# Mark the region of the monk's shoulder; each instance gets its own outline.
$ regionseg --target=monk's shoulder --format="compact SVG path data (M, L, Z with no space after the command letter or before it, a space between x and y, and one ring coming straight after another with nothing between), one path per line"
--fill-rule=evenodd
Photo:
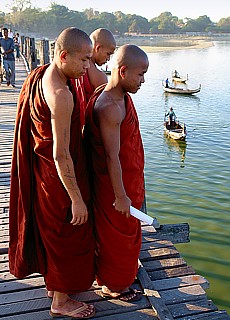
M102 93L97 100L94 107L94 110L98 117L99 118L104 119L110 122L120 122L124 119L122 111L118 103L117 103L110 97L108 97L106 93Z
M90 68L88 70L88 75L91 85L95 88L96 88L101 85L108 82L108 79L105 73L97 68L94 64L91 64Z

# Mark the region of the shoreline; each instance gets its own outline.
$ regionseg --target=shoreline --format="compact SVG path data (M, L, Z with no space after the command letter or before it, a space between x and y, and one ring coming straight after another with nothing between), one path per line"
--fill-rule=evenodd
M180 50L195 49L203 49L208 48L214 46L214 43L210 41L211 42L203 42L192 45L186 46L188 45L180 46L164 46L160 47L156 46L138 46L147 53L154 53L166 51Z
M134 44L138 46L147 53L153 53L166 51L192 49L203 49L208 48L214 46L214 42L210 39L202 39L197 37L179 38L174 38L168 39L165 37L148 38L144 37L128 37L124 38L121 38L117 39L117 43L120 47L120 45L129 44Z

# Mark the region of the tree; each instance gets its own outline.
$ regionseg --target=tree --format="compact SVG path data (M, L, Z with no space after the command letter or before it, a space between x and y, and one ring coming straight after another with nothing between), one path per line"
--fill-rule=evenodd
M118 11L114 13L116 19L115 22L115 33L117 33L121 35L124 35L128 30L128 23L126 15L120 11Z
M17 11L21 12L27 8L29 8L33 5L32 4L30 0L12 0L12 1L8 6L10 7L11 11L17 12Z
M174 33L178 31L179 29L178 25L177 27L178 18L174 16L169 12L163 12L157 17L158 25L158 31L161 33Z
M96 19L97 19L99 23L97 24L101 27L109 29L112 33L115 33L116 29L116 25L115 21L116 19L113 13L103 12L99 14Z
M205 16L201 16L196 19L188 19L187 23L183 29L185 30L183 31L196 32L203 32L207 31L209 27L213 26L213 23L207 15L203 15Z
M228 18L224 18L220 19L218 23L217 24L217 29L221 32L228 32L226 33L230 32L230 17L226 17Z
M149 33L149 23L147 19L141 16L137 15L127 15L129 23L128 31L132 33Z

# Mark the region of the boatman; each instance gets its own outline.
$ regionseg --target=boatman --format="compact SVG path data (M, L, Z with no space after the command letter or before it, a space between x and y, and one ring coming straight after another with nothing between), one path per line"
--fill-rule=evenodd
M170 79L166 78L165 83L165 87L168 88L169 86L169 80Z
M164 115L167 116L168 116L169 126L171 130L175 125L176 115L172 107L170 107L169 111Z
M138 270L138 259L142 242L140 221L130 215L130 204L140 210L144 199L144 154L137 113L129 93L135 94L144 82L144 76L147 71L149 63L146 53L134 45L124 45L119 48L115 54L111 74L107 84L96 89L88 104L86 114L85 138L91 152L91 162L93 173L93 201L97 248L96 249L96 276L98 284L102 287L102 295L109 298L127 301L133 301L141 298L141 294L130 288L135 278Z

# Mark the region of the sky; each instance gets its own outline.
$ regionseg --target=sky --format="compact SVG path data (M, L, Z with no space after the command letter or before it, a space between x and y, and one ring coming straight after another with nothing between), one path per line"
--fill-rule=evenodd
M168 11L180 19L186 18L186 17L194 19L198 18L199 16L206 15L214 22L218 22L222 18L230 17L230 0L179 0L103 0L86 0L82 1L66 0L30 0L33 6L47 10L51 2L54 2L60 5L63 5L72 10L78 11L82 11L86 9L92 8L100 12L113 12L120 11L126 14L136 14L145 17L149 20L158 16L163 12ZM13 0L0 0L0 11L10 11L5 8L9 8L9 4Z

